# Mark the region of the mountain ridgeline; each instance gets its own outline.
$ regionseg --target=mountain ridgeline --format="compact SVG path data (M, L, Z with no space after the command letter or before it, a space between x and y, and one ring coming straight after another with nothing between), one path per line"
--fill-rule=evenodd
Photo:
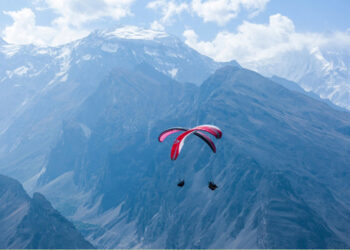
M21 46L17 45L0 44L0 81L1 85L0 98L0 172L20 180L30 189L32 184L36 178L31 179L41 171L52 146L57 138L62 121L70 119L78 106L96 90L102 80L112 71L116 68L132 69L137 65L145 62L171 78L183 82L192 82L198 85L212 73L225 64L216 62L190 48L177 38L169 35L156 38L152 40L142 39L125 39L106 32L94 32L87 37L62 46L45 48L28 45ZM230 63L234 65L239 65L235 62Z
M350 52L348 44L337 43L331 44L315 45L310 48L300 49L278 53L272 56L268 59L265 58L261 59L255 58L250 62L244 63L243 67L253 70L267 76L271 76L276 75L297 83L304 89L311 91L323 98L328 100L337 105L350 110L350 90L349 86L350 72Z
M50 203L46 200L44 196L38 193L34 193L33 198L30 198L19 182L6 176L0 175L0 239L0 249L14 248L21 249L25 248L34 249L50 249L54 248L58 249L93 248L75 228L72 223L65 219L57 210L53 209Z
M71 117L63 122L59 138L48 155L45 172L40 176L37 189L45 194L58 209L75 221L81 231L95 245L102 248L350 248L350 166L350 114L333 108L322 102L288 89L252 71L232 66L219 69L199 86L181 83L155 70L148 63L141 63L133 69L115 69L74 111ZM213 154L207 145L194 136L187 139L179 158L175 161L170 160L170 148L175 135L160 144L157 139L160 132L171 126L192 127L199 124L215 124L223 130L223 138L215 141L218 153ZM206 187L210 179L220 186L213 192ZM187 182L182 189L175 184L183 177Z

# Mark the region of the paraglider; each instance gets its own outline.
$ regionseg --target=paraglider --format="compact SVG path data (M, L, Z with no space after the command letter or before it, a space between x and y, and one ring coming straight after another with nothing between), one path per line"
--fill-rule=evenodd
M212 135L218 139L222 138L222 131L217 127L213 125L201 125L190 129L179 127L170 128L164 131L160 134L158 138L159 142L162 142L170 135L181 131L182 133L177 137L172 146L171 151L170 158L175 161L178 157L184 145L186 139L189 135L193 134L197 136L205 142L211 149L216 154L216 148L214 142L205 134L202 132L206 132ZM212 182L209 182L209 186L208 186L211 190L215 190L218 186ZM184 179L178 183L179 188L184 186Z

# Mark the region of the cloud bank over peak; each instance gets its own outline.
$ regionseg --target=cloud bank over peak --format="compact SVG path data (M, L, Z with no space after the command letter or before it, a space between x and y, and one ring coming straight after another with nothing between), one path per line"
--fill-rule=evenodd
M243 64L248 62L266 60L274 57L279 54L290 51L306 49L311 50L319 46L323 46L329 43L348 43L350 38L349 34L341 33L335 33L330 36L326 36L318 33L300 33L296 32L293 22L287 17L280 14L270 15L268 24L258 24L245 21L238 27L237 32L233 32L223 31L218 33L212 41L199 41L197 35L194 30L190 29L185 30L183 34L186 40L186 44L195 49L201 53L213 58L217 61L229 61L234 59Z
M269 17L269 22L265 24L258 24L245 21L238 27L236 32L220 31L212 41L201 41L195 31L191 29L187 29L183 34L186 44L203 54L208 56L218 61L228 61L235 60L245 68L256 71L266 76L270 77L274 75L296 82L307 91L312 91L317 94L322 98L327 98L337 105L350 109L349 99L350 93L349 79L350 73L349 54L350 56L350 35L348 31L341 32L337 31L321 33L311 32L298 32L295 28L294 23L287 17L280 14L276 14Z
M36 0L28 4L24 9L23 5L18 5L20 8L14 11L3 11L3 14L11 17L13 22L8 24L1 29L1 36L7 42L13 44L33 44L43 46L55 46L70 42L88 35L92 31L99 28L111 30L123 26L130 26L149 27L153 30L158 31L166 31L168 26L175 25L183 30L177 31L180 36L185 27L194 23L199 26L209 22L219 25L226 25L241 12L245 11L244 16L251 16L263 11L269 0L188 0L184 1L174 0L154 0L147 2L140 2L133 0L62 0L58 1L54 0Z

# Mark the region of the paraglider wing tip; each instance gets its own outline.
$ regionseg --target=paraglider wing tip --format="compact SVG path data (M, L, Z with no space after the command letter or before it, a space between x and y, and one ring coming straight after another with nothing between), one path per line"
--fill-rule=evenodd
M176 128L170 128L165 130L159 135L158 139L161 143L162 142L170 135L176 133L180 131L186 131L187 129L179 127L174 127Z
M178 155L178 154L175 153L171 158L171 159L175 161L177 159Z
M222 138L222 134L221 130L219 130L218 129L217 134L216 138L218 139L221 139Z

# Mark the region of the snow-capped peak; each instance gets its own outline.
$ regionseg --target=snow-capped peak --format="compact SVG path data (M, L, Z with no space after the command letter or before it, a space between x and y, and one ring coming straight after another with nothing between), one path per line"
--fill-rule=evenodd
M156 38L161 38L168 37L168 34L162 31L158 31L149 29L145 29L135 26L126 26L119 28L107 34L112 35L113 35L120 38L131 39L154 40Z

